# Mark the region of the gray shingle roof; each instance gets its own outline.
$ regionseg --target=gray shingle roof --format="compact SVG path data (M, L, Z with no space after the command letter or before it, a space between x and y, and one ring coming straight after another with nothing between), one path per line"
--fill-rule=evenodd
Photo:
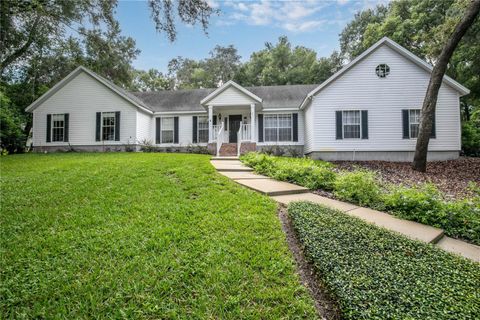
M132 92L131 94L135 96L143 102L147 107L153 111L158 112L193 111L206 111L200 104L200 101L216 89L211 88L209 89L198 89L167 91L143 92ZM245 88L262 99L264 109L275 108L291 108L298 107L309 92L319 85L283 85L281 86L269 86L247 87Z

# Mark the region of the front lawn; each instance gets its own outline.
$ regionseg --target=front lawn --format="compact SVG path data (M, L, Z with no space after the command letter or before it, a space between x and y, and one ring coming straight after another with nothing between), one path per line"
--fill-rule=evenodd
M267 198L237 185L215 172L205 155L123 153L113 154L71 154L42 154L1 157L0 311L3 318L81 318L250 319L316 318L313 301L300 283L276 213L276 204Z
M480 312L480 264L455 256L431 245L411 240L338 211L309 203L294 203L289 205L288 212L307 257L313 264L321 279L337 300L344 319L424 319L441 320L446 319L457 320L478 319Z

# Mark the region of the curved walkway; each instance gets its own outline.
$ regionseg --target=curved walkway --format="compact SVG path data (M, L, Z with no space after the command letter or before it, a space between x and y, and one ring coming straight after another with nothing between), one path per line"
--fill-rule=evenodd
M480 262L480 247L466 242L448 237L444 235L444 231L441 229L398 218L386 213L379 211L357 206L352 204L328 198L311 193L307 188L293 184L279 181L260 175L253 173L251 168L245 166L237 159L227 159L223 160L218 158L211 161L212 165L223 175L244 186L256 191L272 197L276 201L284 205L294 201L307 201L330 207L341 211L392 231L400 233L412 239L434 244L445 250L475 261Z

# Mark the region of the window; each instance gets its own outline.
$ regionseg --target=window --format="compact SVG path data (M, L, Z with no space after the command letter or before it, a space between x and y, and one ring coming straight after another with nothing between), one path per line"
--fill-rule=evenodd
M409 112L409 124L410 138L417 138L418 136L419 130L420 118L421 110L419 109L410 109Z
M360 138L361 128L361 117L359 109L354 111L342 111L343 137L345 139L358 139Z
M103 112L102 115L102 140L105 141L111 141L115 140L115 112Z
M174 141L174 118L172 117L163 117L165 118L161 118L161 143L173 143Z
M376 72L377 76L381 78L385 78L390 73L390 69L388 65L386 64L381 64L376 67Z
M208 142L209 135L208 126L208 117L205 117L201 116L203 117L198 117L197 124L197 131L198 142L200 143L204 143Z
M63 114L53 114L52 117L52 141L55 142L60 141L64 141L65 127L65 115Z
M291 141L292 141L292 114L264 114L264 136L266 142Z

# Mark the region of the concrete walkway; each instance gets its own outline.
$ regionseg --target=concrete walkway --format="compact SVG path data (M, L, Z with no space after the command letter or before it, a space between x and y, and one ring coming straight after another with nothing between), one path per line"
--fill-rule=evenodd
M212 165L223 175L244 186L256 191L270 196L276 201L285 205L293 201L307 201L323 205L344 212L349 215L357 217L365 221L404 235L412 239L434 244L445 250L462 256L475 261L480 262L480 247L458 240L444 236L444 230L411 221L403 220L386 213L366 208L361 207L348 203L328 198L311 193L308 189L294 184L274 180L262 175L251 173L252 169L243 165L239 160L233 158L227 159L217 158L211 161Z

